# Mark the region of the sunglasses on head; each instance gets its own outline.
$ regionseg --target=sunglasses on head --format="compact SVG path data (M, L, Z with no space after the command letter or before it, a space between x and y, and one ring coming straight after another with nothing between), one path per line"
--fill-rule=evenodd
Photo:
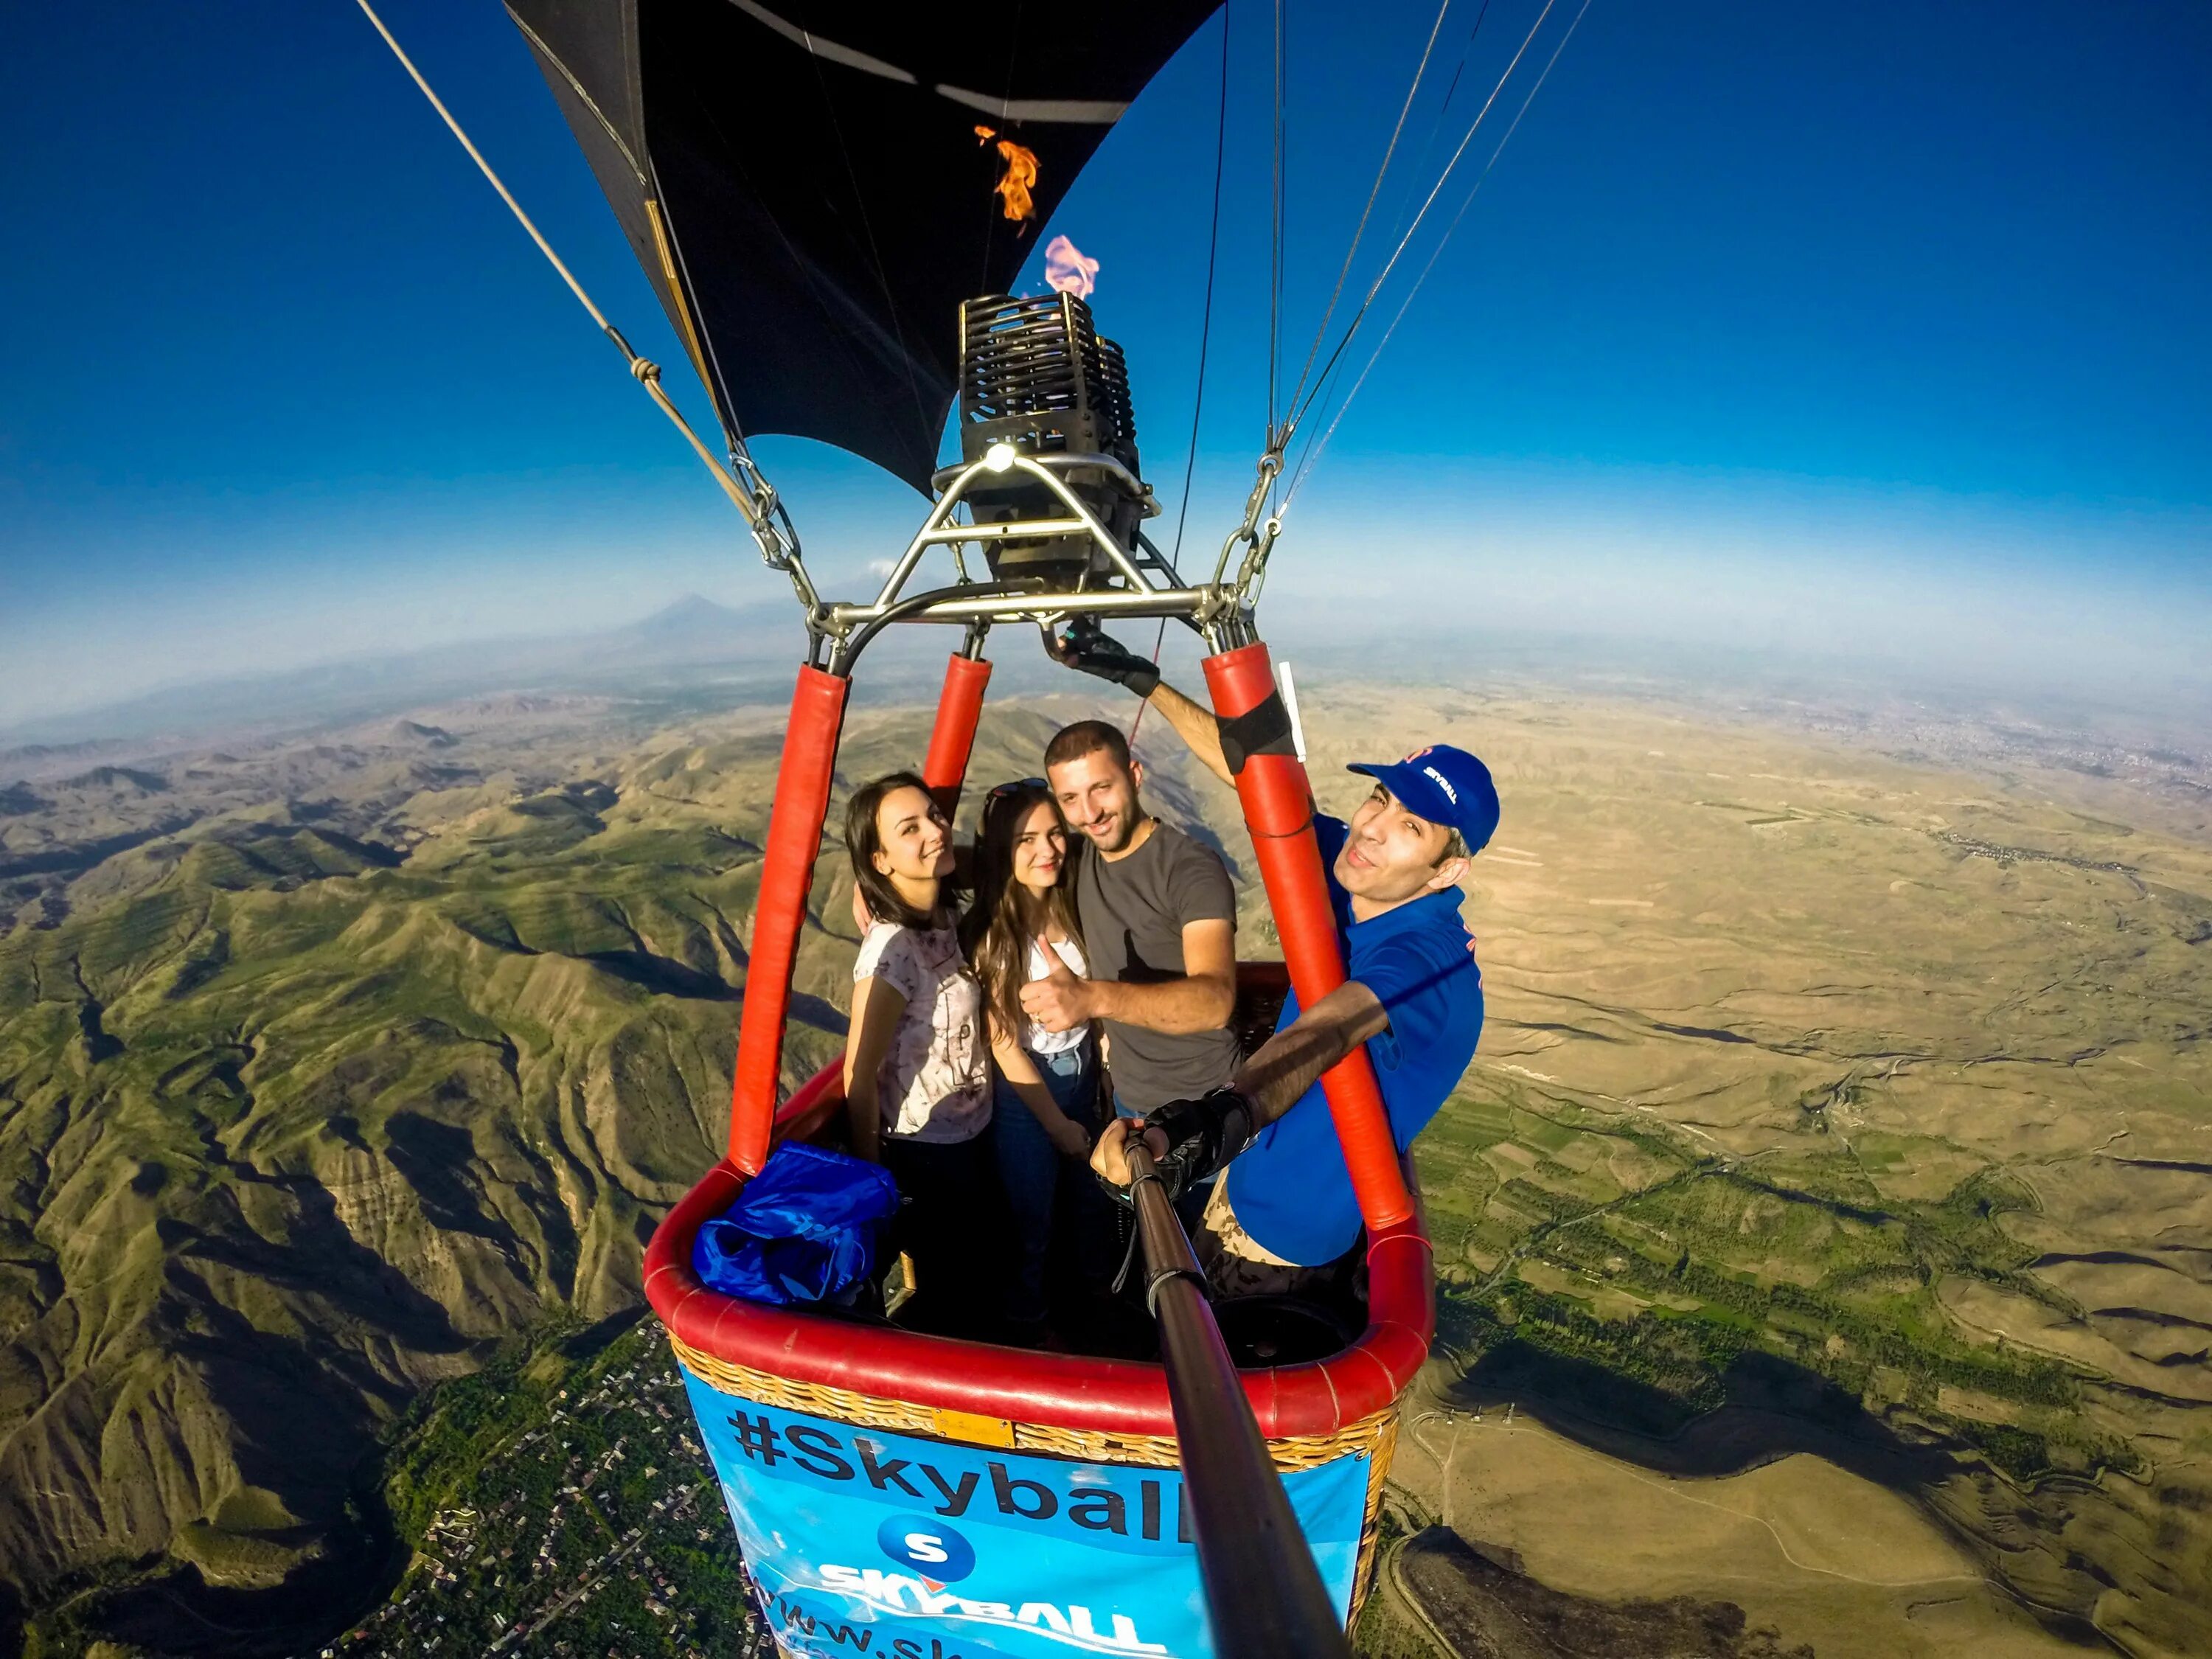
M1041 777L1032 777L1000 783L991 788L985 798L987 806L1025 790L1049 791L1048 781Z

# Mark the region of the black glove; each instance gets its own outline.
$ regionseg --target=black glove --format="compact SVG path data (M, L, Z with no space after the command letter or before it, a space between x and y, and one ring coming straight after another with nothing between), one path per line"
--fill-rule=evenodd
M1160 675L1156 665L1132 652L1103 632L1095 619L1085 618L1074 623L1060 641L1060 660L1069 666L1127 687L1139 697L1148 697L1159 684Z
M1167 1142L1165 1151L1154 1156L1155 1169L1171 1201L1218 1171L1249 1146L1255 1133L1256 1109L1251 1098L1237 1090L1224 1086L1198 1099L1171 1102L1130 1124L1129 1137L1133 1144L1151 1130L1159 1130ZM1133 1205L1132 1189L1103 1182L1115 1198Z

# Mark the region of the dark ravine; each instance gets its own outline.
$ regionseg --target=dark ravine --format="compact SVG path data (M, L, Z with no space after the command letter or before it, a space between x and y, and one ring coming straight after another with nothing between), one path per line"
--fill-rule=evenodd
M2108 1571L2062 1545L2064 1525L2091 1506L2110 1506L2116 1522L2130 1519L2099 1482L2055 1473L2026 1486L1994 1469L1975 1448L1948 1438L1925 1422L1894 1420L1868 1412L1857 1399L1818 1374L1769 1354L1747 1352L1724 1375L1725 1402L1695 1414L1663 1392L1603 1368L1514 1341L1486 1354L1444 1392L1458 1409L1490 1412L1510 1403L1562 1437L1618 1461L1668 1477L1695 1479L1731 1476L1803 1453L1908 1497L1981 1563L1992 1582L2050 1632L2093 1651L2124 1652L2094 1620L2098 1596L2117 1582ZM2171 1601L2172 1586L2143 1585L2186 1623L2191 1614Z
M1429 1635L1456 1659L1815 1659L1810 1644L1790 1644L1771 1627L1750 1627L1743 1610L1733 1602L1681 1597L1613 1602L1570 1595L1547 1588L1523 1572L1511 1552L1467 1540L1451 1528L1431 1525L1406 1540L1392 1553L1389 1566L1394 1587L1417 1615Z
M258 750L210 784L179 782L165 811L204 787L220 797L182 836L154 835L33 902L60 901L0 936L0 1490L42 1493L37 1510L0 1504L0 1584L35 1613L99 1587L103 1627L159 1652L161 1630L206 1627L231 1650L269 1621L270 1652L316 1619L341 1619L389 1552L357 1474L410 1402L550 1319L597 1322L637 1310L639 1256L653 1224L720 1149L776 744L764 733L635 752L611 771L603 714L540 731L535 709L487 733L442 710L440 776L375 735ZM839 1042L851 942L809 927L787 1050L794 1077L821 1065ZM1025 775L1049 723L1014 714L979 745L978 766ZM856 718L854 765L905 756L920 722Z
M253 1566L263 1545L295 1551L295 1590L308 1595L332 1561L361 1560L351 1480L412 1401L484 1364L514 1333L636 1306L636 1257L658 1215L714 1157L779 738L776 719L610 695L408 707L396 726L40 761L0 823L1 860L151 833L78 874L60 870L0 881L0 1489L55 1494L31 1528L0 1503L0 1581L12 1574L41 1604L83 1575L145 1572L118 1618L188 1608L243 1629L286 1592L212 1583L179 1550ZM1675 803L1662 769L1641 763L1647 743L1621 707L1449 701L1480 729L1431 732L1441 702L1407 713L1347 672L1310 722L1318 789L1346 787L1336 762L1442 733L1514 769L1516 830L1542 866L1499 863L1470 914L1494 995L1491 1056L1423 1141L1438 1257L1455 1300L1463 1290L1515 1303L1501 1326L1556 1318L1579 1286L1600 1309L1640 1297L1655 1329L1794 1353L1815 1366L1828 1336L1851 1345L1836 1373L1893 1364L1874 1337L1946 1323L1936 1291L1947 1273L2092 1322L2101 1310L2124 1310L2148 1356L2124 1391L2085 1366L2066 1369L2065 1398L1997 1394L1948 1413L1938 1389L2059 1364L1953 1328L1916 1393L1869 1388L1864 1409L1808 1371L1714 1362L1719 1409L1686 1413L1667 1368L1643 1370L1596 1338L1565 1352L1620 1362L1614 1370L1512 1356L1498 1343L1475 1372L1484 1398L1515 1397L1562 1432L1645 1468L1719 1474L1811 1451L1913 1496L1984 1555L2026 1604L2102 1619L2135 1653L2212 1651L2202 1477L2154 1449L2185 1444L2203 1419L2141 1389L2189 1369L2167 1362L2189 1304L2132 1267L2166 1267L2169 1285L2209 1283L2191 1207L2206 1180L2201 1146L2110 1092L2083 1109L2082 1145L2124 1127L2128 1160L2027 1161L2053 1200L1933 1184L1944 1168L2003 1171L1972 1121L1938 1122L1928 1092L1949 1065L1996 1120L2026 1087L2136 1088L2116 1055L2170 1091L2201 1076L2204 900L2145 899L2096 868L1967 857L1925 837L1823 818L1815 835L1757 842L1730 866L1739 827ZM799 975L789 1070L833 1051L848 982L844 879L834 848L820 870ZM2123 930L2079 928L2075 990L2033 1000L2046 951L1989 965L1986 927L2002 912L2052 912L2084 891L2118 910ZM1905 939L1883 921L1863 970L1834 983L1838 948L1885 901L1802 885L1825 870L1910 876L1897 916L1936 906L1951 882L1974 904ZM1687 955L1794 973L1793 951L1818 957L1792 1008L1734 1002L1701 981L1661 994L1619 964L1664 966ZM975 763L977 777L1022 776L1074 699L992 705ZM1699 877L1717 921L1623 912L1627 931L1560 884ZM2000 1471L1943 1430L1982 1424L2040 1444L2063 1417L2118 1424L2116 1451L2081 1437ZM1226 801L1148 724L1143 738L1169 808L1203 812L1249 869ZM912 761L921 721L911 714L857 711L842 757L847 781ZM1650 750L1705 743L1714 770L1768 770L1767 749L1717 730L1738 716L1650 735ZM2084 859L2178 866L2173 848L2060 826ZM1960 821L1994 846L2045 845L2027 814L2000 800ZM1807 1237L1850 1233L1866 1250L1863 1279L1795 1252ZM1639 1103L1651 1079L1694 1066L1711 1102ZM1874 1247L1876 1231L1942 1224L1927 1261ZM94 758L166 776L166 793L85 781ZM1564 756L1562 746L1632 734L1620 767ZM2060 1213L2065 1193L2109 1182L2104 1210ZM1893 1202L1874 1182L1929 1182L1924 1200ZM2114 988L2085 1018L2080 987Z

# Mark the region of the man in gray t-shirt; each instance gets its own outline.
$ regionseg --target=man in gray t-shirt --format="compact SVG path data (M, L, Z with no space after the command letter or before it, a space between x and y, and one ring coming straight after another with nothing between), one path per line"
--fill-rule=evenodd
M1118 729L1103 722L1085 720L1060 732L1046 751L1047 778L1071 828L1080 832L1073 877L1091 976L1080 980L1054 962L1053 974L1023 988L1024 1010L1047 1030L1064 1030L1093 1018L1105 1026L1117 1111L1137 1115L1172 1100L1194 1098L1229 1082L1239 1058L1237 1040L1227 1026L1235 1002L1235 891L1218 854L1146 813L1138 797L1143 775Z

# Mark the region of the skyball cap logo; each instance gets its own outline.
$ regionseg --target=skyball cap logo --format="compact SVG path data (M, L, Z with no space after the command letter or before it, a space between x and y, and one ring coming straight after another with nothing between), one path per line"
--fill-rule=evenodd
M1478 851L1487 843L1498 826L1499 810L1494 782L1487 768L1478 757L1449 744L1433 744L1416 749L1397 763L1354 763L1347 770L1370 776L1387 787L1407 810L1432 823L1459 831L1469 852Z
M939 1517L910 1514L894 1515L881 1522L877 1536L878 1546L887 1558L937 1585L960 1582L969 1577L975 1566L975 1549L964 1537Z

